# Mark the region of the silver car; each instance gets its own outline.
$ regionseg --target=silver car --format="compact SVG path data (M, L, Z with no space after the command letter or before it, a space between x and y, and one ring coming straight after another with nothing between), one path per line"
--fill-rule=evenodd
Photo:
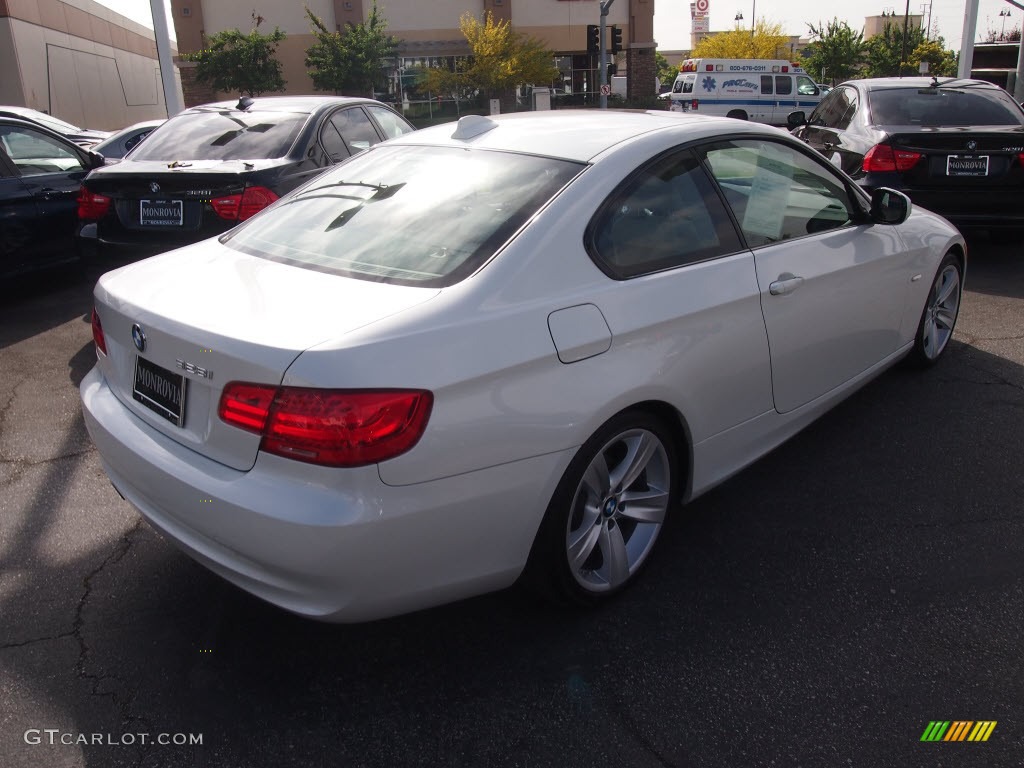
M754 123L667 113L557 111L495 117L467 117L374 146L304 185L227 234L107 273L95 289L96 366L80 385L86 423L113 484L153 525L192 557L242 588L295 613L332 621L361 621L405 612L525 582L563 601L597 604L631 584L650 558L668 516L785 440L903 357L928 367L945 353L957 318L966 259L964 240L952 225L884 188L869 196L822 157L782 131Z

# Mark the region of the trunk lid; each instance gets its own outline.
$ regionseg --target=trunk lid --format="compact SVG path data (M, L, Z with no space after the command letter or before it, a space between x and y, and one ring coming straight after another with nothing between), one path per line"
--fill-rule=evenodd
M215 241L206 241L110 272L101 278L95 290L96 305L106 340L107 356L98 362L113 392L133 413L170 438L207 457L238 470L250 469L256 459L261 437L221 422L217 414L220 395L228 381L241 381L277 385L292 362L304 350L403 311L437 296L438 290L356 280L265 260L234 251ZM176 404L184 408L180 426L173 417ZM141 352L134 338L143 337Z
M256 179L267 175L265 170L290 164L285 158L276 160L232 161L209 160L172 163L157 161L127 161L103 167L89 175L86 185L91 191L111 197L120 228L130 231L162 230L179 235L204 229L204 224L214 226L217 233L236 223L220 218L210 200L241 194L247 185L256 183ZM163 216L150 216L149 213L159 213Z
M917 187L940 186L946 188L962 188L966 191L977 187L1018 187L1024 184L1024 126L994 126L990 127L952 127L900 132L899 128L891 128L889 142L895 150L904 150L921 154L922 158L911 168L903 173L905 184Z

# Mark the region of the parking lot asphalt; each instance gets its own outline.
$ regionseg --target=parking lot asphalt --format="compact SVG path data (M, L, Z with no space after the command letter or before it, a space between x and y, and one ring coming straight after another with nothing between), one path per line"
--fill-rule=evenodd
M94 360L88 313L95 267L83 279L43 277L9 286L0 297L0 764L3 768L333 766L987 766L1024 766L1024 334L1024 246L993 246L982 239L972 249L960 322L949 357L925 374L900 367L883 375L781 448L675 515L645 576L620 599L598 612L555 611L515 589L420 613L365 625L329 626L302 620L258 602L201 568L156 535L109 485L83 426L76 387ZM985 743L921 742L926 727L933 721L996 721Z

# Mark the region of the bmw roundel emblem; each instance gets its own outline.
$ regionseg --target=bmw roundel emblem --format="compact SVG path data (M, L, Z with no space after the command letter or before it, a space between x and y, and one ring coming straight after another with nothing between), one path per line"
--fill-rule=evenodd
M967 149L972 151L976 149L977 147L977 142L973 140L971 140L967 142Z
M144 352L146 345L146 337L144 331L138 323L132 324L131 334L135 346L139 352Z
M158 193L161 188L159 184L155 181L150 183L149 188L152 193Z

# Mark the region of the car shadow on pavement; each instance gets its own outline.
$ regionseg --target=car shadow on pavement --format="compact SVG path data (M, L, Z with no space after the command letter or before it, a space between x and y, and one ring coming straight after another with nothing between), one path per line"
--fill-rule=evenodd
M1024 367L955 341L946 360L924 374L900 367L882 376L777 450L689 506L666 527L660 548L640 582L600 611L547 608L515 589L368 625L330 626L292 617L241 592L200 567L154 533L107 483L79 416L65 421L62 436L31 459L0 453L4 500L0 520L0 680L4 701L0 743L5 768L36 766L508 766L855 764L882 766L922 765L919 736L930 718L985 717L1001 722L983 757L990 766L1019 753L1024 727L1013 718L1024 710L1018 619L1024 609L1024 477L1018 469L1024 450ZM87 347L70 357L69 376L76 385L88 366ZM202 744L142 744L139 736L196 739ZM33 732L55 729L57 744ZM61 745L65 733L89 743Z
M82 267L49 270L0 281L0 350L54 328L78 316L84 316L88 323L93 303L92 294L96 282L103 273L124 265L129 261L104 259Z

